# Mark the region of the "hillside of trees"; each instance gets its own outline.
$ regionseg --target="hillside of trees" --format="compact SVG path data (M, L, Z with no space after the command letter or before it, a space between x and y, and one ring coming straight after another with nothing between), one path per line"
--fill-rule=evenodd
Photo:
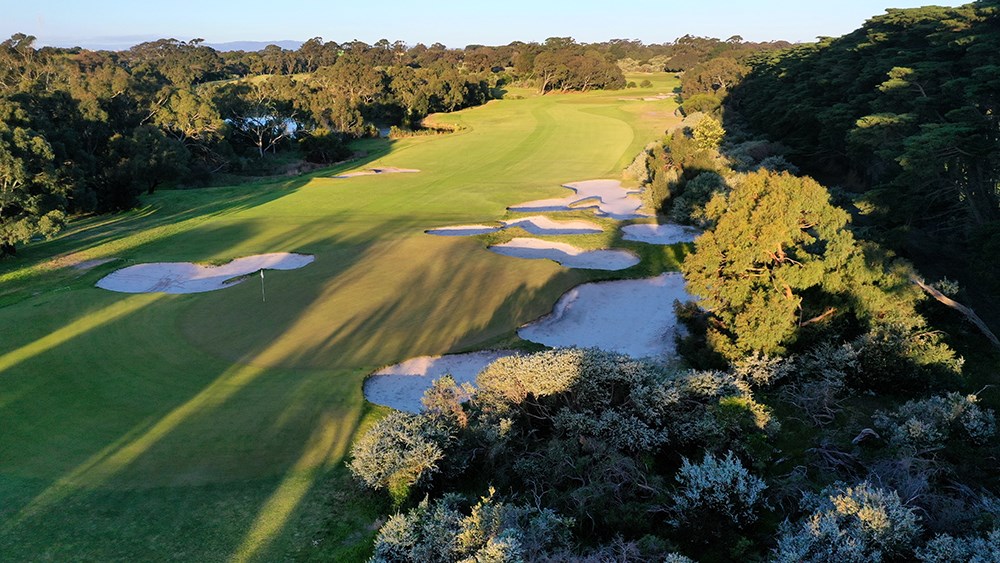
M846 190L858 212L859 222L878 231L875 236L927 265L948 257L965 259L950 266L966 270L970 284L999 291L997 262L983 259L1000 249L1000 73L1000 14L996 1L981 1L954 8L936 7L888 11L849 35L755 58L752 71L730 96L731 109L754 129L788 148L788 158L807 173Z
M680 96L683 124L644 150L627 170L666 219L706 229L681 267L696 304L674 304L689 333L677 343L684 362L670 368L593 350L550 351L498 361L479 375L475 394L445 377L426 394L421 415L394 413L376 424L353 448L350 467L360 485L391 499L398 512L379 529L372 561L484 560L609 561L951 562L1000 560L1000 484L995 469L998 454L995 381L999 355L989 342L989 327L970 324L946 295L968 296L952 279L928 280L890 233L926 230L965 245L993 225L998 189L996 166L999 29L993 1L963 7L892 10L845 37L773 52L723 52L686 67Z

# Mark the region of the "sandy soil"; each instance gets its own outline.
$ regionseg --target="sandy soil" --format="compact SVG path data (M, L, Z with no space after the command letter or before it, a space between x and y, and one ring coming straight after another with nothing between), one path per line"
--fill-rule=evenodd
M517 237L506 243L488 247L495 253L508 256L531 259L551 259L566 267L582 269L622 270L640 263L640 258L628 251L607 249L599 250L584 250L569 244L549 241L539 239Z
M101 258L82 261L71 265L72 268L80 272L86 272L98 266L117 260L117 257L111 257L107 258Z
M622 227L623 239L628 240L660 245L667 245L692 242L701 234L701 230L693 227L674 224L635 224Z
M474 384L476 375L496 359L516 354L512 351L481 351L471 353L440 356L423 356L410 359L374 372L365 382L363 389L366 399L373 403L391 407L403 411L417 413L422 409L421 398L426 390L430 388L433 381L445 375L451 375L458 384L467 383Z
M39 266L45 270L55 270L65 268L70 268L78 272L83 273L103 264L116 260L118 257L111 257L92 259L84 259L85 253L78 252L57 256Z
M663 361L673 358L675 351L674 337L678 329L673 307L674 300L687 301L693 299L685 292L683 276L678 273L666 273L654 278L583 284L565 293L556 304L551 314L523 326L517 331L521 338L553 347L594 347L604 350Z
M468 236L486 234L510 228L519 227L532 234L539 235L561 235L590 234L603 232L603 228L599 225L590 221L579 220L575 221L557 221L541 215L537 215L502 222L502 226L477 225L461 225L444 227L427 230L425 233L442 236Z
M286 270L301 268L313 261L314 256L292 253L270 253L239 258L219 266L202 265L187 262L173 263L149 263L130 266L116 271L99 280L96 285L101 288L124 293L145 293L158 292L174 294L195 293L212 291L228 287L243 280L236 279L263 269Z
M593 208L598 216L609 217L620 220L648 217L649 215L640 211L642 201L634 195L639 192L623 188L618 180L589 180L562 185L574 191L574 195L558 198L531 201L508 207L510 211L527 212L546 212Z
M399 173L415 173L421 171L417 169L410 169L391 167L380 167L378 168L372 168L348 173L340 175L332 176L334 178L342 178L340 179L362 176Z

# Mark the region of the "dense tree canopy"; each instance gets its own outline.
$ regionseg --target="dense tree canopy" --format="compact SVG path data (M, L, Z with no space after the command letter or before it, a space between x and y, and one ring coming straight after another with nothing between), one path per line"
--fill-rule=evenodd
M683 269L689 288L717 323L708 331L714 348L733 359L750 352L782 353L801 328L849 313L866 323L900 322L913 326L921 321L912 306L920 296L919 289L911 286L904 266L883 261L876 251L857 242L848 227L848 213L830 204L828 191L812 179L763 170L743 176L728 193L718 193L706 208L716 227L696 240L696 252L684 260Z
M5 254L13 253L15 244L25 242L37 235L49 236L61 226L69 185L60 179L53 163L55 155L52 147L44 137L32 128L26 110L11 100L1 100L0 105L0 248Z
M792 148L792 159L808 171L866 190L868 205L888 222L915 224L927 229L961 231L1000 219L1000 123L997 116L1000 97L1000 13L995 2L978 2L954 8L890 9L851 34L759 58L745 81L733 93L735 105L754 127Z
M430 112L449 111L486 102L501 79L491 73L469 73L441 47L428 56L417 48L411 61L402 59L408 51L402 44L324 43L318 38L306 42L298 54L272 46L258 53L221 54L196 39L189 42L165 39L140 44L124 52L95 52L79 49L35 49L33 36L17 34L0 44L0 240L4 255L14 253L15 245L57 232L67 212L119 210L134 206L140 193L150 193L164 183L199 184L218 172L254 174L269 171L266 155L300 146L309 162L328 163L349 155L343 144L352 137L373 133L375 122L416 127ZM312 72L295 78L292 72Z

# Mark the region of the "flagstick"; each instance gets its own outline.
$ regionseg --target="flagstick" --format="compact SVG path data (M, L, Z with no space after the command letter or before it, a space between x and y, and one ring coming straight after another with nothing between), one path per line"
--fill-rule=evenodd
M264 272L262 268L260 271L261 284L262 298L262 302L266 302L266 300L264 288Z

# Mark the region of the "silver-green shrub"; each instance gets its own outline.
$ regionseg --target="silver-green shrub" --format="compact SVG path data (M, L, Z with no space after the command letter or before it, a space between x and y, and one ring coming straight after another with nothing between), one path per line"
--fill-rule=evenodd
M399 412L392 412L377 423L356 441L352 448L348 467L354 475L367 486L377 490L387 489L395 495L402 494L411 486L421 486L427 484L432 476L438 472L440 462L444 459L446 445L453 439L452 431L430 417Z
M763 493L767 484L761 479L751 474L731 451L722 459L707 453L701 463L692 464L686 457L676 476L678 487L672 495L673 505L676 516L675 522L679 525L696 524L701 527L714 520L716 528L719 524L741 528L757 520L757 511L763 503Z
M498 563L537 560L548 554L566 550L569 545L572 520L560 517L551 510L507 504L494 499L492 489L489 495L483 498L467 513L462 508L462 497L450 494L431 503L426 497L415 509L391 517L378 532L371 562L413 562L417 563L484 562Z
M619 450L631 452L646 451L664 444L669 436L663 417L673 416L664 402L670 396L665 388L672 385L668 374L656 365L615 354L585 349L561 349L525 356L513 356L499 359L480 373L477 379L478 393L475 400L485 413L484 429L490 427L489 420L497 420L498 425L516 412L527 412L550 419L559 435L581 435L597 438Z
M820 495L806 495L801 506L812 513L796 524L784 524L773 559L778 563L822 562L866 563L901 557L911 552L911 546L920 531L917 517L911 509L903 505L896 491L886 491L867 482L863 482L853 487L835 485L826 489Z
M959 537L953 537L947 534L938 535L921 548L916 551L916 558L924 563L1000 563L1000 530L995 529L984 537L971 536Z
M973 444L983 444L996 434L996 422L993 412L978 405L978 396L971 394L950 393L943 396L936 396L926 399L909 401L893 411L877 411L873 417L874 423L891 446L912 451L919 451L943 447L951 438L962 438Z

